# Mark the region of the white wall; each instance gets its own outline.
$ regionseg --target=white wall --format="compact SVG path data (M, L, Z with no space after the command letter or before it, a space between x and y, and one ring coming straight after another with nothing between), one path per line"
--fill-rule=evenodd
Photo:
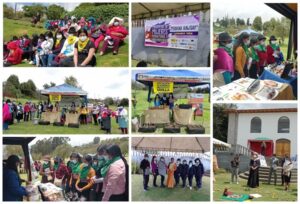
M260 137L266 137L274 140L274 146L277 139L289 139L291 142L291 157L297 154L297 112L287 112L285 113L240 113L238 117L237 132L237 144L243 145L243 146L247 147L248 141L250 139L254 139ZM290 120L290 133L277 133L278 127L278 119L283 116L287 116ZM252 117L260 117L262 122L261 133L250 133L250 126Z

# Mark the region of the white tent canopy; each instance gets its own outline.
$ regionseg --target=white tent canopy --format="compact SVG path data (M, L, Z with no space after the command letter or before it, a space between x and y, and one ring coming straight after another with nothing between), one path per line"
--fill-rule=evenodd
M181 152L200 152L198 153L210 152L210 138L205 137L134 137L136 138L132 138L132 148L135 150L155 150L160 151Z

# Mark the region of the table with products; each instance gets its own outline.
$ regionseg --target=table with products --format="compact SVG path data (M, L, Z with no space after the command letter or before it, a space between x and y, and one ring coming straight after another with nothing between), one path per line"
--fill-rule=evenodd
M286 83L279 82L272 80L267 80L257 79L257 80L249 78L242 78L220 87L213 87L213 98L217 101L235 100L240 101L263 100L295 100L292 87L290 84ZM253 86L254 82L257 86ZM251 85L253 88L249 88Z

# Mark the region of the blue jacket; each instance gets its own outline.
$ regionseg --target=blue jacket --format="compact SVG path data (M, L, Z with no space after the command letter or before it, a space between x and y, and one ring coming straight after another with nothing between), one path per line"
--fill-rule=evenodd
M21 201L23 200L23 196L26 196L27 194L25 188L20 185L20 181L18 176L16 172L15 171L10 169L4 168L3 171L3 201Z

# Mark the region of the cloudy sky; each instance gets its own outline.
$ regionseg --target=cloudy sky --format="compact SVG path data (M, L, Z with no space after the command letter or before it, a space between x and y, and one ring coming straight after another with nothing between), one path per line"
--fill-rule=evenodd
M74 10L80 3L40 3L43 4L45 6L50 6L48 5L54 4L59 5L65 8L65 10L70 11ZM16 3L5 3L9 6L13 8L15 8L15 6L17 6L17 10L20 11L22 11L23 6L27 5L28 6L34 4L32 3L18 2Z
M83 90L88 91L88 98L104 98L108 96L115 97L124 98L124 97L128 98L130 95L130 88L129 71L125 69L120 69L116 68L112 69L88 69L80 68L76 69L62 68L53 68L49 69L39 68L30 69L11 68L7 69L3 69L1 74L2 80L6 80L12 73L18 76L20 82L25 82L30 79L32 79L36 85L38 89L43 89L43 84L53 82L57 85L63 84L65 77L74 76L78 81Z
M85 135L83 141L82 136L75 135L68 137L71 139L69 143L70 143L71 146L78 146L80 145L89 143L93 141L94 137L100 137L100 140L106 140L112 138L119 138L115 136L107 136L103 135L99 136L93 135ZM30 146L34 144L39 140L41 140L45 138L49 138L49 136L38 136L29 144Z
M256 16L261 16L263 21L264 22L269 20L273 17L276 18L280 18L283 16L262 2L258 2L246 1L242 3L242 1L239 3L234 2L226 1L226 5L224 2L217 2L213 4L213 18L216 22L217 18L221 19L227 15L230 17L234 17L237 18L237 17L245 19L250 18L250 19L251 24Z

